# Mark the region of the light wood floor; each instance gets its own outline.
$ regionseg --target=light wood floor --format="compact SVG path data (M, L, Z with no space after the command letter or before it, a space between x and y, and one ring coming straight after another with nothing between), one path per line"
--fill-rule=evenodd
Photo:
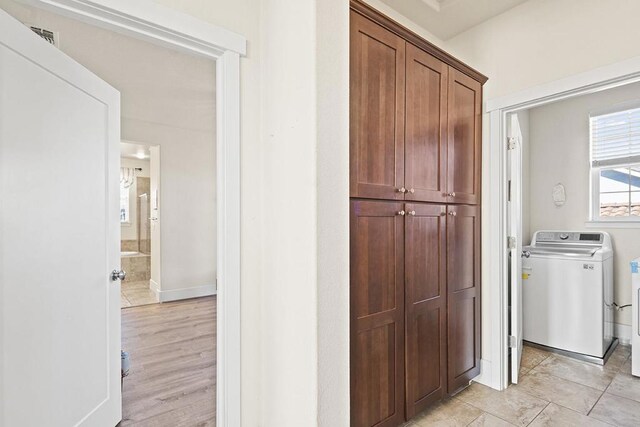
M122 329L123 349L130 353L131 367L129 376L124 379L123 398L123 420L120 425L142 427L148 426L163 427L215 426L216 360L216 296L182 301L122 309Z

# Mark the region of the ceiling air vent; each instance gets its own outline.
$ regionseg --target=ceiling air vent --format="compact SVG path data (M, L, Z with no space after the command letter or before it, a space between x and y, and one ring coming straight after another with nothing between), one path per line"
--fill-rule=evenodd
M59 33L51 31L46 29L40 28L36 26L28 25L30 29L42 38L54 46L59 47Z

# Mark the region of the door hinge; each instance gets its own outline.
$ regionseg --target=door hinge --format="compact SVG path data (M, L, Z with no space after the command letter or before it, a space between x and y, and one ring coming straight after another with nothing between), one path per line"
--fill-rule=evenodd
M512 150L516 148L517 138L515 137L510 137L508 138L507 139L507 150Z
M517 340L515 336L509 336L509 348L517 348Z
M516 237L510 236L509 237L508 235L507 240L508 249L515 249L516 247Z

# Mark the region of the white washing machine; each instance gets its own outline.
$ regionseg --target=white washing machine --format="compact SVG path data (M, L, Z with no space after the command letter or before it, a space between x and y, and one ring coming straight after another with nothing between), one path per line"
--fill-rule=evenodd
M556 350L572 353L576 356L602 364L614 346L613 328L613 253L610 235L604 232L538 231L534 234L531 245L523 248L522 286L523 292L523 337L525 341Z
M632 305L632 334L631 339L632 357L632 375L636 376L640 376L640 258L631 261L632 293L631 297Z

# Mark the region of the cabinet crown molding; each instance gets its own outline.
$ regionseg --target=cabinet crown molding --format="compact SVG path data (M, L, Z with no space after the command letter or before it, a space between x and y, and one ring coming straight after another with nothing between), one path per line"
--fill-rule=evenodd
M413 32L399 23L395 21L361 0L350 0L350 8L361 15L373 21L399 36L407 41L432 55L452 67L465 74L484 85L489 78L446 52Z

